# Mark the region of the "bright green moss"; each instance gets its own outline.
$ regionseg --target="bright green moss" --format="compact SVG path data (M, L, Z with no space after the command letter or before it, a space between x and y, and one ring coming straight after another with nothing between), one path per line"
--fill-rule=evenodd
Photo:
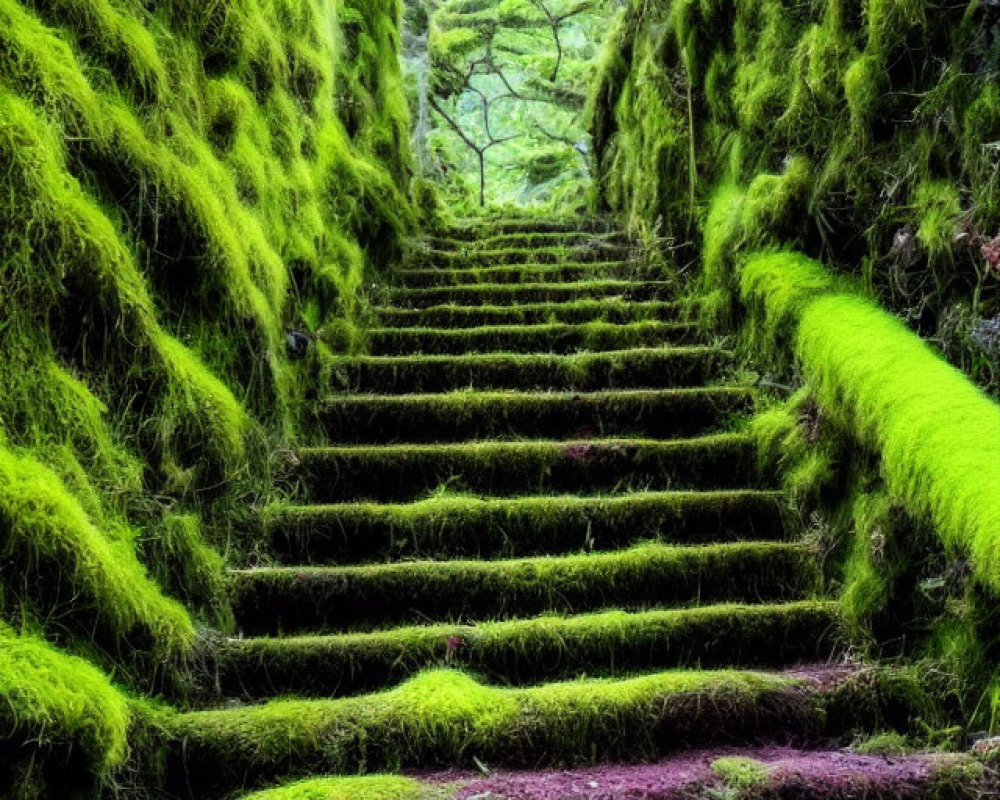
M192 622L183 607L162 595L158 586L150 580L135 556L133 542L127 537L113 537L97 527L74 496L64 488L57 475L30 457L18 455L3 447L0 451L0 518L6 535L5 552L23 569L28 570L33 563L61 575L72 595L91 606L96 621L123 639L133 632L148 636L159 657L169 657L188 652L193 644L195 632Z
M42 744L62 743L64 747L81 749L94 774L103 774L122 764L128 753L127 735L131 716L127 698L113 686L105 675L84 660L66 655L34 636L19 635L5 625L0 626L0 741L9 742L32 741Z
M951 553L970 552L978 578L993 589L1000 588L1000 548L995 532L1000 526L1000 507L990 498L991 470L1000 457L1000 413L995 404L895 318L860 297L830 291L813 297L793 310L798 320L794 348L822 405L837 414L868 445L880 453L889 489L912 510L929 516ZM769 271L770 281L765 280L767 264L745 274L747 294L767 303L766 297L803 297L794 283L798 274ZM817 269L804 268L806 275L818 275ZM787 304L772 306L778 311L789 308Z
M387 776L372 776L366 777L328 778L302 781L275 789L271 789L245 796L244 800L413 800L430 796L430 791L413 779Z
M751 758L739 757L723 757L712 762L712 772L729 787L740 792L749 792L755 789L759 789L767 784L770 776L770 770L767 765Z
M918 220L917 238L926 250L932 260L950 255L958 234L958 222L962 211L960 199L955 186L943 181L924 181L917 186L914 198L914 203Z
M855 136L863 142L877 113L882 96L886 89L886 73L878 57L868 54L857 57L845 71L843 79L845 96L850 111L852 130Z

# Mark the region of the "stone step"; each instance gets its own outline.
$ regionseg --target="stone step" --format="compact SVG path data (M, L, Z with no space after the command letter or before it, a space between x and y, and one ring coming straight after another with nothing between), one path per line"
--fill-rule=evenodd
M314 774L355 774L393 769L475 769L477 762L491 768L568 767L597 763L648 762L670 753L701 747L729 747L767 741L812 745L846 740L861 732L906 729L914 718L927 717L936 706L921 674L911 669L814 668L777 672L742 671L671 671L622 680L590 679L522 688L492 688L454 670L424 672L399 687L380 693L340 699L291 699L188 713L160 712L145 734L166 746L154 763L136 767L167 796L210 800L293 777Z
M568 283L553 282L533 283L493 283L407 288L392 288L385 291L390 304L419 308L451 303L466 305L492 305L578 301L584 299L619 298L629 302L673 299L677 293L677 285L671 281L645 281L597 279Z
M571 354L582 351L598 352L679 345L696 341L700 335L694 324L648 321L621 325L599 322L582 325L555 324L490 326L475 328L375 328L366 332L367 351L372 355L396 356L408 353L435 355L455 355L490 352Z
M340 444L456 442L475 439L507 439L525 437L544 437L554 440L573 438L643 436L653 438L689 436L723 428L735 417L752 409L755 393L744 386L655 390L624 390L586 393L566 392L466 391L432 394L379 395L333 395L321 405L318 415L329 442Z
M345 564L415 559L506 558L612 550L649 540L667 543L701 543L785 538L782 514L785 503L781 493L747 490L710 492L645 492L608 497L546 496L507 498L438 497L412 504L392 505L352 503L336 505L274 505L264 511L262 523L270 554L283 564Z
M574 614L613 609L638 610L706 603L741 602L778 602L802 599L818 587L819 575L815 551L805 544L778 542L742 542L699 546L647 544L613 552L492 561L424 561L339 567L270 567L231 571L230 592L238 627L246 635L367 631L382 627L433 622L470 622L534 616L547 613Z
M838 604L826 601L806 601L775 605L722 605L683 609L665 609L634 613L615 611L575 616L551 616L474 625L442 624L377 631L371 633L223 640L214 653L213 673L223 696L252 699L285 695L308 696L341 696L385 688L399 683L427 668L444 665L472 671L493 683L520 685L542 681L566 679L581 675L613 677L641 671L682 667L782 668L805 662L825 662L839 652L843 637Z
M513 265L571 265L584 266L601 262L615 262L636 263L641 260L642 251L639 247L626 244L593 241L584 244L572 245L532 247L509 247L493 249L417 250L411 255L406 263L406 268L436 268L441 271ZM407 269L397 274L406 274Z
M475 239L462 239L450 238L444 235L428 237L425 242L428 249L442 251L460 251L475 252L485 250L499 250L515 248L575 247L593 244L635 246L635 240L627 234L622 232L597 233L571 232L511 233L486 236Z
M649 320L658 321L677 321L682 309L678 303L667 301L632 302L613 298L603 300L586 299L573 302L540 303L516 305L478 305L474 306L442 305L419 309L383 306L373 308L375 315L382 325L389 327L446 327L455 328L478 327L493 325L561 323L578 324L599 321L620 324Z
M348 356L332 358L326 366L331 377L331 390L338 392L391 394L445 392L463 389L494 389L576 391L584 392L616 389L689 387L706 385L715 381L732 359L732 353L713 347L648 348L566 355L550 354L475 354L432 356Z
M386 502L416 500L442 488L454 492L499 496L526 494L626 492L638 490L760 488L765 479L759 473L756 445L748 435L725 433L685 439L599 439L572 441L527 440L426 444L330 446L300 449L294 473L310 502L374 501Z
M527 234L569 234L573 235L620 234L622 229L612 221L598 218L585 218L542 219L522 218L458 220L455 225L440 232L440 236L446 239L456 241L483 241L496 236Z
M421 288L477 285L551 283L570 283L603 280L654 280L658 277L649 266L640 262L620 261L597 261L590 263L569 263L547 264L528 263L519 265L494 266L487 261L479 268L450 268L442 266L427 268L402 270L398 273L399 285L410 289Z

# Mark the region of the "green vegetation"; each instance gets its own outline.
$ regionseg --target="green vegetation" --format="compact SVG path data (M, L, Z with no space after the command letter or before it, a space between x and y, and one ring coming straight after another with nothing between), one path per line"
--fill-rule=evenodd
M427 790L422 788L417 781L405 778L390 776L332 778L302 781L276 789L267 790L246 796L243 800L415 800L429 796Z
M352 773L361 765L373 771L419 764L474 765L473 756L488 764L522 765L537 763L540 747L554 763L579 764L602 760L637 760L725 736L728 741L743 741L768 731L792 731L807 741L852 731L858 726L890 720L904 725L907 714L924 711L933 719L932 704L916 673L906 670L870 671L858 676L820 682L806 677L741 671L674 671L624 680L584 680L527 688L492 688L479 683L459 671L429 671L392 690L377 694L334 700L286 700L242 708L177 715L165 722L173 737L165 775L172 780L182 780L185 769L200 797L218 796L235 779L252 785L282 775L294 776L309 771Z
M600 0L509 0L499 4L482 0L416 0L407 19L424 43L409 59L418 82L417 143L424 174L437 180L452 207L464 203L466 207L519 204L552 208L583 210L589 177L589 148L580 113L611 3Z
M85 784L92 782L94 776L121 765L129 752L128 735L131 717L128 700L100 670L82 659L65 655L36 636L19 634L0 623L0 696L3 700L0 718L5 763L0 774L19 783L22 789L36 777L33 772L46 770L45 755L69 767L73 778ZM11 741L31 741L39 751L7 747Z
M723 492L639 492L607 497L547 496L504 498L480 498L442 494L431 499L406 505L362 504L295 506L280 504L265 511L264 524L274 553L280 558L302 559L307 563L354 563L358 561L472 556L484 558L570 552L588 549L606 550L647 539L677 543L782 536L780 493L739 490Z
M828 588L842 594L846 616L871 652L933 657L964 677L961 701L966 717L995 728L996 631L997 551L989 492L998 406L968 380L996 389L996 320L1000 299L996 174L998 18L989 3L943 5L865 1L851 6L828 0L805 7L779 0L754 3L630 3L621 13L606 48L588 109L595 148L597 208L620 214L650 242L663 235L692 238L702 257L696 305L705 328L739 333L739 351L771 385L803 388L754 423L762 454L782 467L783 483L827 557ZM915 333L941 344L944 359Z
M204 625L231 626L220 550L240 546L232 534L251 503L271 495L269 450L309 433L306 401L316 392L322 343L295 365L286 351L286 332L358 327L363 320L365 278L397 257L415 222L409 198L408 110L398 63L400 6L393 0L227 0L205 6L177 1L147 5L123 0L0 0L0 295L4 311L0 336L0 692L5 715L0 731L0 795L58 796L76 785L84 795L123 764L131 743L129 703L104 675L140 692L186 702Z
M330 388L339 391L399 393L452 391L462 388L485 389L530 389L541 387L551 390L591 391L612 388L637 388L691 386L705 383L716 375L719 367L728 361L729 354L715 347L654 348L567 355L497 353L444 356L381 356L333 358L327 362Z
M634 609L708 602L776 601L791 599L819 586L813 548L799 543L743 542L693 546L682 546L646 543L614 552L489 561L423 561L341 567L260 568L233 572L231 591L234 608L243 630L249 633L313 630L318 631L343 630L348 624L361 631L380 626L460 618L479 620L557 612L582 612L619 607Z
M576 493L679 488L713 489L760 485L753 443L746 435L725 433L670 441L639 439L604 439L557 441L466 442L444 444L394 445L306 448L298 452L298 472L312 500L322 502L369 500L388 502L421 498L443 486L453 491L503 496L537 493Z
M533 618L468 625L432 625L332 636L274 637L228 641L218 652L217 670L224 694L260 698L282 691L304 696L345 695L394 685L429 667L446 665L471 670L493 682L518 684L570 678L582 673L594 676L625 676L639 672L687 666L712 667L774 667L809 659L839 643L838 609L835 603L807 601L777 605L726 605L629 613L621 611Z
M728 787L739 792L746 792L763 787L768 783L770 772L769 768L764 764L751 758L741 757L723 757L715 760L712 764L712 770Z

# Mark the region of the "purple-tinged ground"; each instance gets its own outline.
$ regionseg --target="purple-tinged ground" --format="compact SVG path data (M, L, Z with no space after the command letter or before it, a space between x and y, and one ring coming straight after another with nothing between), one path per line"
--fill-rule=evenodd
M600 766L586 769L498 772L487 777L451 772L420 776L429 783L462 785L454 797L458 800L635 800L691 800L726 787L711 766L719 758L750 758L767 765L769 776L764 795L786 798L818 797L827 800L891 797L895 800L910 800L922 796L935 775L948 766L956 763L956 757L935 755L887 756L860 755L846 751L806 751L783 747L683 752L656 764Z

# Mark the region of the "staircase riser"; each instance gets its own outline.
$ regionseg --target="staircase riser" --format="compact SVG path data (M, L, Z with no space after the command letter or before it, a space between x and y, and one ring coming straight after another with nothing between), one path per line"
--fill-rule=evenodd
M604 233L559 232L555 233L537 233L505 234L470 240L460 240L437 236L430 237L426 244L433 250L448 252L472 252L513 248L578 247L595 244L607 246L616 245L634 247L636 243L625 233Z
M732 356L709 348L686 348L682 349L643 350L561 358L557 356L540 356L425 359L347 359L331 364L332 386L333 391L398 394L407 393L447 392L462 389L491 389L583 391L648 388L674 388L704 385L714 380Z
M513 394L419 396L412 401L406 397L352 397L330 401L319 417L330 442L347 444L411 442L422 443L513 438L579 439L596 436L630 436L660 438L695 435L718 429L735 415L747 412L752 407L753 393L741 390L709 390L654 393L517 395Z
M367 336L367 350L370 355L391 356L409 352L431 355L459 355L467 353L544 353L569 354L581 351L600 352L628 349L673 346L695 343L699 331L693 326L650 323L620 328L611 327L594 330L583 328L542 328L536 331L529 329L489 329L481 331L421 330L404 330L380 329L369 332Z
M453 269L445 267L416 270L407 270L400 273L400 285L411 289L441 287L458 287L481 284L519 284L590 281L606 279L623 280L655 280L662 277L643 265L625 262L554 266L527 265L518 267L509 267L470 269Z
M465 251L452 252L444 251L421 252L414 255L407 265L407 269L419 269L427 267L448 270L507 265L527 265L589 264L603 262L625 262L639 264L639 249L625 246L600 244L559 247L509 248L493 250Z
M665 612L654 616L600 621L591 630L580 625L567 625L555 618L537 624L532 621L485 631L467 626L408 629L400 633L297 639L255 639L230 641L218 652L215 667L222 696L253 699L292 694L300 696L343 696L382 689L402 682L423 669L442 666L473 671L489 682L507 685L569 679L584 673L594 676L618 677L638 672L683 667L707 668L737 666L748 668L780 668L804 662L825 662L841 651L842 639L839 619L830 607L815 604L806 606L723 609L716 613L695 613L688 618Z
M589 499L582 502L556 497L541 502L527 501L428 504L416 507L350 505L327 507L290 507L269 514L264 525L271 552L283 564L345 564L414 559L482 558L487 559L566 554L590 549L607 551L648 540L682 544L783 538L782 504L777 495L747 492L723 495L693 493L678 496Z
M761 486L755 447L750 440L740 437L677 445L673 443L540 445L531 447L503 446L488 448L392 449L384 452L374 448L343 451L322 450L301 452L299 475L309 502L317 503L362 500L385 502L416 500L445 485L450 491L497 496L558 493L588 494L603 491L701 489L718 489Z
M639 302L655 300L663 301L672 299L676 293L676 287L669 283L644 283L596 282L573 284L499 284L435 287L420 289L400 289L389 291L388 296L394 304L419 308L451 303L462 305L545 303L568 302L584 299L614 298L619 297L628 302Z
M630 303L614 301L586 301L579 303L530 304L518 306L445 306L422 309L376 308L376 314L382 325L394 327L440 327L467 328L487 325L560 323L581 324L596 321L621 324L647 320L674 321L680 312L678 304L671 302Z
M708 549L694 548L680 555L639 555L609 560L598 556L540 567L535 561L483 565L473 562L417 564L391 570L377 567L317 570L265 570L232 574L231 595L239 628L247 635L307 632L337 632L433 621L506 619L552 613L587 613L611 608L638 609L691 603L778 602L800 599L817 585L817 567L811 550L790 546L733 546Z

